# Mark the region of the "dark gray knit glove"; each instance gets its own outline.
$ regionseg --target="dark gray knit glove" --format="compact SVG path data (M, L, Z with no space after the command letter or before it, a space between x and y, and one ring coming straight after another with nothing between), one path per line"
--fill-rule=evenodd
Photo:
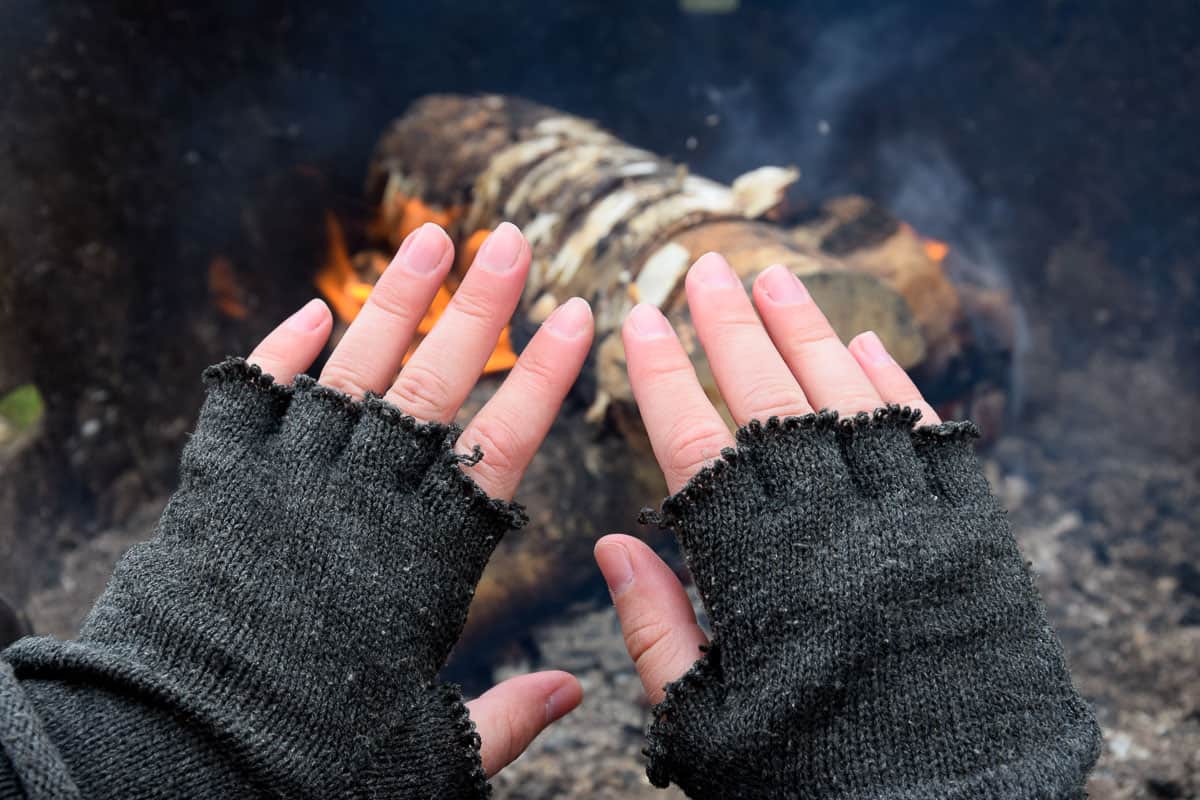
M115 730L80 734L100 742L91 753L63 754L72 768L90 776L112 774L115 784L84 796L444 798L487 796L478 740L456 687L436 683L436 676L458 636L484 565L503 533L524 522L520 507L488 498L462 471L452 449L457 428L417 423L377 398L354 402L301 376L293 387L280 386L240 359L207 370L209 393L195 434L183 454L181 482L152 540L128 551L76 640L24 639L4 653L35 702L46 710L51 739L65 704L77 718Z
M712 623L713 644L687 675L667 688L665 701L655 707L648 735L649 777L659 787L674 782L696 798L888 798L1072 798L1082 796L1084 780L1099 751L1099 732L1089 709L1072 687L1064 658L1005 518L974 456L970 440L978 434L972 423L948 423L912 431L919 414L894 407L840 422L832 413L752 424L738 431L737 446L664 503L659 522L675 529Z

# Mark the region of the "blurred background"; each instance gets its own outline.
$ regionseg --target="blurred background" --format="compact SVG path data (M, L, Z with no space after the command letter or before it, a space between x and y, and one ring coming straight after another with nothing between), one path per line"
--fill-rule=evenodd
M789 199L805 220L831 199L857 195L879 211L868 230L916 230L930 257L956 281L1003 292L1003 361L988 366L987 402L965 403L978 369L940 399L984 418L990 436L981 451L1066 646L1076 679L1104 725L1105 749L1089 788L1096 799L1200 797L1200 434L1200 157L1193 146L1200 136L1200 7L1191 0L970 0L923 2L672 0L540 3L512 2L294 4L264 0L222 9L210 4L9 0L0 9L0 592L6 608L0 638L27 630L71 636L124 547L152 533L201 398L199 370L228 354L239 354L313 294L339 236L351 250L369 246L380 197L363 188L380 135L418 99L430 93L506 93L588 118L627 141L723 183L766 163L799 168ZM645 782L639 750L646 708L589 554L591 541L614 528L637 534L636 509L658 501L652 479L590 496L586 487L631 452L620 424L596 420L558 428L521 495L541 532L507 544L500 571L523 569L556 580L549 599L499 595L480 611L449 672L475 692L500 676L540 667L570 668L585 682L585 703L495 781L498 797L665 797ZM592 399L582 396L568 412L580 418Z

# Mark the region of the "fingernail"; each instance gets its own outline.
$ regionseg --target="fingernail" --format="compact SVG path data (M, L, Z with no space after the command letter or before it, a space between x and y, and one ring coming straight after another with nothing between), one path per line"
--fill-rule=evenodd
M634 576L631 560L628 551L621 544L606 544L596 550L596 558L611 594L614 599L624 593L633 584Z
M859 348L870 363L878 365L885 365L893 362L892 358L876 333L871 330L858 337Z
M653 305L646 303L638 304L630 313L629 319L635 332L640 338L647 339L659 338L672 335L673 331L665 316Z
M581 298L576 297L571 299L556 309L546 321L546 325L557 333L567 338L578 338L586 332L591 323L592 316L589 304Z
M440 265L450 243L448 235L434 223L426 223L408 236L402 244L398 255L409 272L419 275L426 275L435 271Z
M767 295L772 301L782 304L798 304L806 302L810 299L810 295L800 280L795 276L784 265L773 265L761 274L760 279Z
M738 286L740 282L725 258L713 251L704 255L692 266L691 270L702 284L714 288L730 288Z
M477 255L477 262L485 269L492 272L501 273L508 271L514 266L523 248L524 240L518 228L510 222L504 222L493 231L484 242Z
M326 318L327 312L324 304L321 300L314 298L288 318L286 322L287 327L298 332L308 333L313 331L322 325Z
M552 722L560 718L571 709L571 697L574 693L573 688L568 681L554 691L546 700L545 709L547 723Z

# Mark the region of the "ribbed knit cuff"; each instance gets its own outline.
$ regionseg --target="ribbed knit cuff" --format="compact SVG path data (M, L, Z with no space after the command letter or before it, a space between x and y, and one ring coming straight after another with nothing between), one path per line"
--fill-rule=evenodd
M0 775L0 785L18 783L27 800L73 800L81 796L57 748L47 733L38 714L6 661L0 661L0 745L11 769L11 776Z
M1005 519L971 450L976 428L968 422L913 429L918 413L891 406L842 421L833 413L750 424L737 434L737 445L648 518L675 529L711 620L713 644L687 675L669 686L648 730L648 774L656 786L674 782L697 798L1065 798L1078 796L1098 750L1098 730L1089 709L1073 689L1062 653Z

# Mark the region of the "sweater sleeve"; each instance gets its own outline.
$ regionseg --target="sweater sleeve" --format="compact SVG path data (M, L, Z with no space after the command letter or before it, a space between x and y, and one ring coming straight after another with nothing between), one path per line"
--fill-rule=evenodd
M460 468L463 458L453 453L456 427L416 422L375 397L357 403L302 376L291 386L277 385L252 366L234 358L205 372L209 390L197 429L183 455L180 484L151 540L127 552L74 642L25 638L2 653L13 678L3 685L26 715L0 719L0 738L11 770L29 798L74 796L36 789L46 775L88 798L200 797L486 797L490 791L479 758L479 743L457 687L438 683L437 676L461 630L482 569L502 534L525 521L519 506L490 499Z
M1099 750L1099 731L1090 710L1072 686L1065 659L1008 525L973 453L974 425L956 422L913 430L918 414L893 407L842 421L831 413L753 424L738 431L737 446L649 517L675 529L711 621L714 640L689 673L667 688L665 700L654 708L648 734L648 774L655 785L677 784L695 798L865 798L896 800L990 798L1078 798Z

